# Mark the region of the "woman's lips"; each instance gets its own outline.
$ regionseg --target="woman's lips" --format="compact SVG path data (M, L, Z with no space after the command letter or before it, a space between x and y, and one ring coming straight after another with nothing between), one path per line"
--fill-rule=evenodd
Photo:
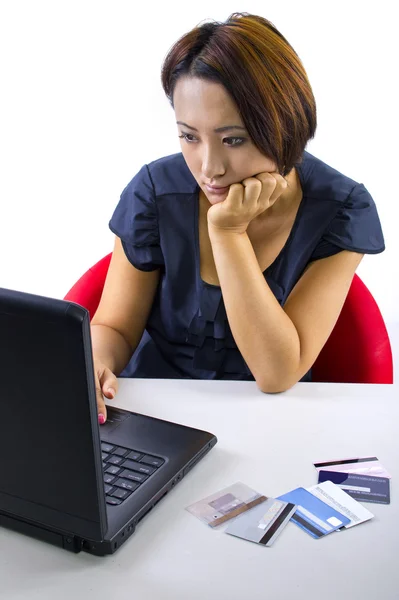
M229 191L229 186L228 186L221 188L213 188L207 185L205 185L207 192L211 194L218 195L222 195Z

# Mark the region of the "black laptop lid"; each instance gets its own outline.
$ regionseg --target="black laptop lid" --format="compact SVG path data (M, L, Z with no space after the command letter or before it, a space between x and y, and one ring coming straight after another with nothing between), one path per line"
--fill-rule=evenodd
M0 512L53 529L87 539L102 540L107 527L98 421L95 396L89 316L85 309L73 303L0 288Z

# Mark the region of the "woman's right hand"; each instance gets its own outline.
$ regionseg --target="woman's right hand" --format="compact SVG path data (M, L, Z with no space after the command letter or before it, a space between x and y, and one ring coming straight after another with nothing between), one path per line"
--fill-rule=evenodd
M118 390L118 382L117 378L111 370L98 360L94 359L94 365L95 385L97 402L98 412L98 418L99 424L105 423L107 416L106 406L103 396L110 399L114 398Z

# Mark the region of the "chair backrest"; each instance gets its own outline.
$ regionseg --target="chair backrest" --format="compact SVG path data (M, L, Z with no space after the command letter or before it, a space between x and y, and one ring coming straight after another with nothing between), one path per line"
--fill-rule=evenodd
M340 315L334 329L312 368L312 380L322 382L373 383L384 383L389 384L393 382L393 365L391 348L388 333L381 313L371 293L359 277L355 275L349 292ZM95 264L76 282L66 295L65 299L75 302L87 308L92 318L98 307L112 254L110 253Z
M74 302L83 306L89 311L91 320L94 315L100 302L101 297L112 254L112 253L105 256L85 272L67 293L64 299Z
M391 346L387 330L382 315L376 302L369 290L359 277L355 274L347 297L337 322L327 342L318 357L312 369L312 377L313 381L360 383L393 383L393 364Z

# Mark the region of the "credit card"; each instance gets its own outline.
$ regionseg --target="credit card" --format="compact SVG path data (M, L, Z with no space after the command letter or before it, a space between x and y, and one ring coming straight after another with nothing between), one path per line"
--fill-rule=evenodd
M278 497L278 499L297 505L296 511L291 519L294 523L300 527L313 537L317 539L322 537L350 523L350 519L321 500L313 495L305 489L300 487Z
M350 519L350 523L344 527L349 528L373 518L374 515L342 489L338 486L330 481L323 481L325 482L307 488L308 491L346 516Z
M390 484L388 478L367 476L367 475L343 473L339 472L320 470L318 474L318 482L331 481L337 485L353 498L359 501L387 504L390 504Z
M318 471L322 470L329 471L345 472L346 473L367 475L375 477L380 477L391 478L390 474L380 462L377 457L361 457L357 458L350 458L338 460L313 463Z
M264 502L249 511L238 517L229 525L225 532L234 536L267 546L271 546L275 541L287 524L295 512L296 505L272 498L267 498Z
M242 483L238 482L211 495L187 507L186 510L210 526L215 527L231 519L256 506L267 499L265 496L259 493Z

